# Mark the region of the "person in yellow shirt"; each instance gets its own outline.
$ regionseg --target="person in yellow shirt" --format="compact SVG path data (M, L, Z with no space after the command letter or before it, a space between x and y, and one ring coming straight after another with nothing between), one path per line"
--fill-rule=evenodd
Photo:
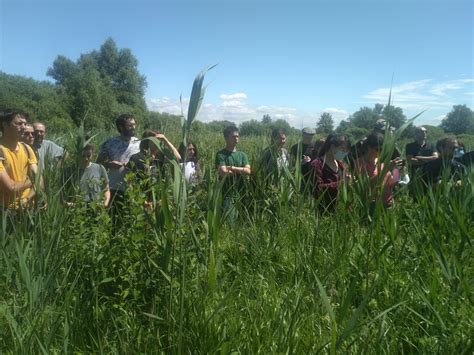
M7 110L0 115L0 129L2 132L2 137L0 141L0 208L4 210L7 209L15 209L27 207L33 200L35 194L35 190L33 185L34 175L37 171L37 159L31 147L24 143L20 142L26 122L27 115L21 111L11 110Z

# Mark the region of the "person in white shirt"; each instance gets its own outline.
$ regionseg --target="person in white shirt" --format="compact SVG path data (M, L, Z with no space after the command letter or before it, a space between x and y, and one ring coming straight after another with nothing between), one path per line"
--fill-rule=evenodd
M186 178L189 183L194 184L198 184L202 178L200 169L199 164L199 155L197 146L193 141L188 141L186 148L183 143L181 143L178 150L180 155L182 159L181 164L184 168L184 173Z
M140 151L140 140L135 136L136 122L134 115L128 113L119 115L115 122L117 129L120 135L109 139L101 145L97 161L97 163L101 164L108 170L108 174L111 198L110 199L110 205L113 222L115 225L116 217L120 216L124 203L124 194L126 187L124 180L125 175L127 171L125 167L129 161L130 157Z

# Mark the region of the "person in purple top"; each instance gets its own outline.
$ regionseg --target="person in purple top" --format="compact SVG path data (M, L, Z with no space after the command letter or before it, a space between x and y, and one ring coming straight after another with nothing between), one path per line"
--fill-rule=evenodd
M343 161L350 150L350 141L347 136L338 134L330 134L327 138L320 151L320 156L315 159L310 163L313 170L312 183L314 196L320 200L320 206L323 211L328 210L333 210L335 206L339 188L343 180L349 177L347 167Z

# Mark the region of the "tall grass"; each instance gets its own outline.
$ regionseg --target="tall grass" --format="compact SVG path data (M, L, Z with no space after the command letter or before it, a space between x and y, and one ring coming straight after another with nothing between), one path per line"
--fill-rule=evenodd
M167 177L155 190L155 205L152 211L142 208L146 195L140 186L130 187L128 212L123 216L123 226L113 236L107 211L98 207L93 214L79 206L69 209L63 207L59 196L60 182L50 171L50 192L46 195L48 208L19 215L9 226L7 217L2 222L0 264L0 351L16 353L41 352L73 352L280 353L354 352L361 353L472 353L473 305L473 171L466 176L461 186L443 182L414 203L403 188L396 191L396 205L391 211L377 208L368 221L362 186L348 185L334 214L315 215L315 200L299 192L300 174L292 172L274 187L251 181L236 224L226 223L220 211L221 192L213 164L214 153L224 144L221 137L209 135L201 138L200 148L205 179L202 185L193 190L185 184L178 165L169 164ZM255 160L265 143L254 137L242 141L239 147ZM392 150L390 140L385 149Z

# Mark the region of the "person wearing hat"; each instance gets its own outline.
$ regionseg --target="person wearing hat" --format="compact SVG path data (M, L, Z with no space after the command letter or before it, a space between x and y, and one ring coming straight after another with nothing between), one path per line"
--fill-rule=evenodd
M301 171L303 175L303 181L302 190L306 189L306 185L309 181L312 169L310 163L313 152L314 146L312 142L313 137L316 133L315 129L310 127L306 127L302 129L302 141L299 142L291 147L290 151L291 161L293 166L295 166L298 159L300 159L301 165Z

